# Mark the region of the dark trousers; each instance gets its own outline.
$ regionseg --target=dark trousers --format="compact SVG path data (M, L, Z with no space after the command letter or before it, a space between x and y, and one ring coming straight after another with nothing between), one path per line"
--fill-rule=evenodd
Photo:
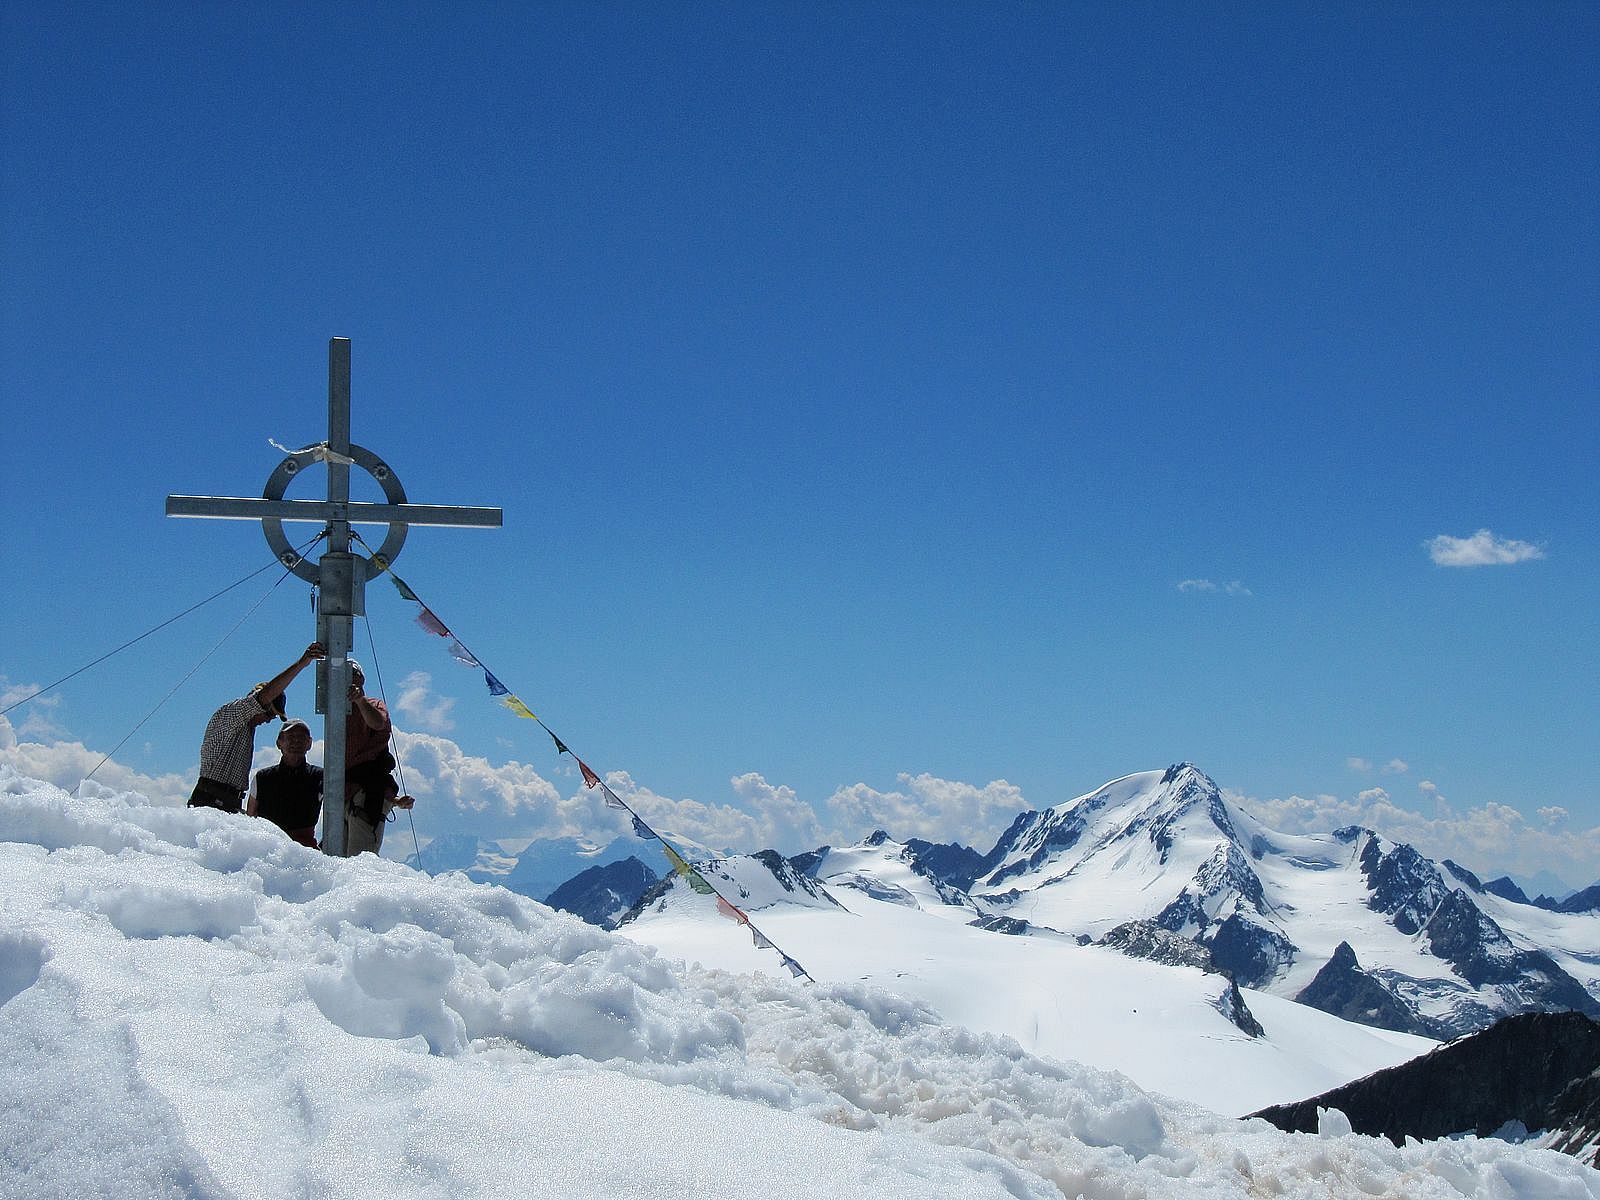
M245 793L212 779L200 777L188 801L188 807L211 807L235 814L240 813Z

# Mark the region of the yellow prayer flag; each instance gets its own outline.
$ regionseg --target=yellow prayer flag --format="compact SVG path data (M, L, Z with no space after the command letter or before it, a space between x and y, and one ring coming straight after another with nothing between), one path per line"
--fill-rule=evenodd
M538 720L537 716L513 693L502 697L502 703L518 716L527 719Z

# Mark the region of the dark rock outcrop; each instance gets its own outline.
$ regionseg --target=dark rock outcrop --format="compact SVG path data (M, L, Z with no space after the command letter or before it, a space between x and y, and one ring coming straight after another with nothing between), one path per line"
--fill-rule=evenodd
M629 857L619 862L588 868L555 889L546 900L550 907L569 912L592 924L613 930L623 917L658 879L657 875L636 857Z
M1553 1108L1570 1086L1600 1070L1600 1024L1579 1013L1529 1013L1503 1019L1490 1028L1441 1047L1424 1056L1294 1104L1274 1106L1253 1114L1287 1131L1316 1132L1318 1107L1343 1111L1355 1132L1386 1137L1400 1146L1408 1136L1426 1140L1467 1132L1488 1136L1515 1120L1530 1130L1552 1128Z
M1249 1009L1236 981L1230 978L1225 989L1217 999L1216 1007L1219 1012L1244 1033L1251 1037L1262 1037L1266 1031Z
M924 873L942 883L963 891L970 889L975 880L996 860L960 843L932 843L922 839L913 838L904 843L913 856L913 863Z
M1349 1021L1384 1029L1438 1038L1443 1033L1435 1024L1421 1017L1375 978L1360 968L1355 952L1348 942L1341 942L1332 956L1308 985L1294 997L1296 1001Z
M989 914L977 918L966 923L970 926L993 932L1016 936L1027 935L1032 928L1029 922L996 914Z
M1207 972L1217 972L1217 967L1209 950L1194 940L1172 932L1153 920L1136 920L1123 923L1106 933L1097 943L1132 957L1147 959L1169 965L1194 967Z
M1563 913L1580 913L1600 910L1600 883L1596 883L1561 902L1554 910Z
M1519 886L1508 876L1503 876L1484 884L1484 890L1499 897L1518 903L1531 905L1533 903Z
M1554 1102L1547 1115L1546 1128L1553 1132L1545 1146L1573 1155L1589 1165L1600 1168L1600 1071L1596 1071L1570 1085Z
M816 849L793 856L788 860L791 866L801 874L814 879L817 868L830 851L831 846L825 845Z
M1281 932L1253 921L1240 912L1236 912L1224 921L1211 927L1200 940L1210 952L1218 969L1248 988L1264 986L1288 968L1293 962L1296 948Z
M1395 927L1408 936L1418 932L1450 890L1433 864L1409 845L1401 844L1384 854L1377 836L1369 836L1360 854L1360 865L1370 891L1368 906L1391 917Z

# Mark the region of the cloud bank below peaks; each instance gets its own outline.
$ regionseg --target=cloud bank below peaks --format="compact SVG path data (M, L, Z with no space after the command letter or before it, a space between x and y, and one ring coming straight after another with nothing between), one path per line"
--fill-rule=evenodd
M1350 824L1370 828L1394 842L1406 843L1434 860L1450 859L1490 879L1506 873L1527 877L1549 869L1578 888L1600 879L1600 827L1582 832L1567 828L1568 811L1553 806L1539 809L1536 824L1510 805L1492 803L1457 813L1434 782L1424 779L1417 784L1418 794L1431 813L1405 807L1384 787L1371 787L1348 800L1329 795L1262 800L1229 791L1227 796L1273 829L1289 834L1325 833Z

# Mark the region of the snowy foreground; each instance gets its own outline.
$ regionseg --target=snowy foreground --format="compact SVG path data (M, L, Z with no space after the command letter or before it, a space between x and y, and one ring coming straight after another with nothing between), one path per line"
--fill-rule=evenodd
M1600 1197L1600 1174L1558 1153L1476 1139L1405 1146L1339 1132L1336 1117L1314 1138L1154 1099L1120 1075L1029 1055L1012 1040L942 1024L927 1007L863 985L802 987L768 977L691 969L502 890L451 877L435 880L373 857L342 863L298 847L261 822L110 797L84 802L0 767L0 1189L3 1197L753 1197L1175 1197Z

